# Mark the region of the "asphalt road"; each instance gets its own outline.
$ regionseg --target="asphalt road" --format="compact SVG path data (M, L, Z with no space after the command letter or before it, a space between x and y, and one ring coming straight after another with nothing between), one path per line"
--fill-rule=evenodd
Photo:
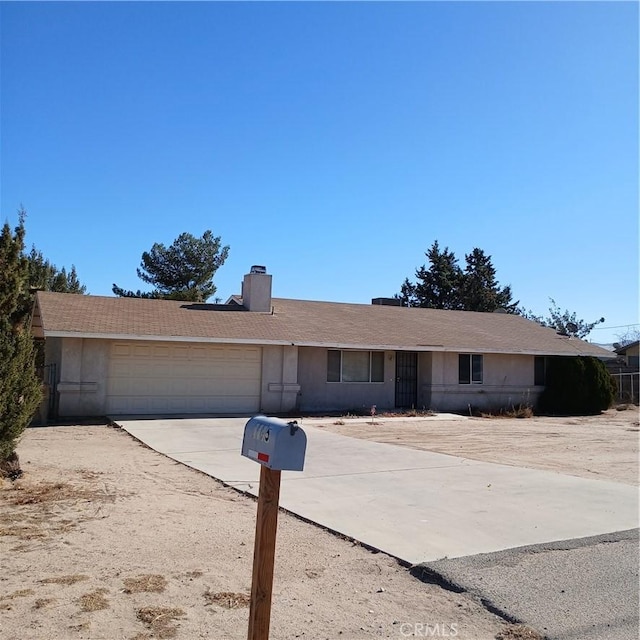
M455 591L465 591L479 599L490 609L512 621L525 623L552 640L636 640L639 636L639 562L638 529L567 541L523 547L492 553L420 564L413 569L414 574L426 581L439 583Z

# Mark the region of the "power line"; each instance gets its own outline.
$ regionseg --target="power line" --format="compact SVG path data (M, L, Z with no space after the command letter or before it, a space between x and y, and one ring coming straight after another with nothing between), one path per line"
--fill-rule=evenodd
M624 325L610 326L605 326L595 327L591 330L602 330L606 329L623 328L633 327L640 326L640 323L635 323L631 324Z

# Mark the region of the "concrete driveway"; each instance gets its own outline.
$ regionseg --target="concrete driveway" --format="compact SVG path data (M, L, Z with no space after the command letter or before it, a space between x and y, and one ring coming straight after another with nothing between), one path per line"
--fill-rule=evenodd
M305 472L283 472L280 505L291 512L412 564L498 551L516 547L584 537L631 529L638 526L638 491L634 486L478 461L340 436L300 422L308 437ZM163 419L114 419L118 425L153 449L239 489L257 495L259 465L239 455L246 418L167 418Z

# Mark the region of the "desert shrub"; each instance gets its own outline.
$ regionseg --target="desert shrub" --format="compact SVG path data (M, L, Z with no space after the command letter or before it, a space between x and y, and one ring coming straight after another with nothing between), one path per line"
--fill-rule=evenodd
M615 396L615 382L602 361L592 357L554 357L548 359L547 364L545 389L540 398L539 411L546 413L564 415L594 415L612 406Z

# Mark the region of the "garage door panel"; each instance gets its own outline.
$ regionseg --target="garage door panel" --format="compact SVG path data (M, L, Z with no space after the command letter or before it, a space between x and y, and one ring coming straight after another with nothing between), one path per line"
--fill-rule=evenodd
M259 410L261 384L260 380L262 351L259 347L229 346L214 345L114 343L111 350L109 377L107 388L107 408L109 413L116 414L202 413L255 412Z

